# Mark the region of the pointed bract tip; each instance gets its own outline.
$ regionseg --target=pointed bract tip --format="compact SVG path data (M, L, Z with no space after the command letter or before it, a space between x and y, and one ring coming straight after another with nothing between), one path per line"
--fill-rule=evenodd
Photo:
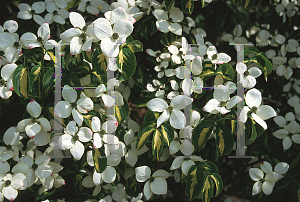
M31 99L30 103L34 102L34 99Z

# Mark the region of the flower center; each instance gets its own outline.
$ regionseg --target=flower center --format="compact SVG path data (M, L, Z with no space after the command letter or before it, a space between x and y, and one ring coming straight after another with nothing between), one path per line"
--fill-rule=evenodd
M38 166L37 164L33 164L32 167L33 170L35 170L39 167Z
M75 142L79 140L79 137L76 133L72 138L73 141Z
M37 41L40 42L44 41L43 40L43 38L41 37L37 37Z
M100 133L100 134L102 137L105 133L106 135L106 130L102 129L101 129L99 133Z
M3 56L4 54L4 52L2 51L0 51L0 56Z
M116 40L119 38L119 34L117 33L113 33L112 37L115 41Z
M32 10L31 9L30 14L34 15L32 14L35 14L35 12L36 11Z
M184 55L183 54L183 51L180 50L178 54L180 56Z
M0 86L6 86L6 82L7 83L4 79L1 79L0 82Z
M156 54L156 57L159 57L160 55L160 53L158 51Z
M248 113L249 114L258 112L257 111L257 107L253 106L255 107L252 107Z
M221 107L223 107L227 104L226 103L225 101L221 101L220 104Z
M248 70L244 72L244 76L248 76L250 74Z
M71 103L71 107L74 108L76 107L76 103L74 102L75 103Z
M85 32L86 32L87 28L87 26L85 26L81 29Z
M13 46L14 44L14 47L17 47L15 48L19 47L19 43L18 42L14 42Z
M165 67L161 67L161 71L165 71Z
M11 183L11 181L10 180L6 180L5 182L5 186L9 186Z
M155 178L151 176L149 180L150 182L150 183L154 181L155 179Z
M174 107L172 106L168 106L166 110L170 112L172 112L172 111Z
M37 118L33 117L31 117L31 121L34 123L38 122L37 121Z
M7 150L11 150L12 148L12 146L10 145L8 145L6 146Z
M85 33L83 33L79 36L84 40L85 40L87 36L87 34Z
M212 54L212 60L216 60L218 56L216 55L218 54L214 54L213 56Z
M57 9L56 11L55 9L53 12L53 15L57 15L58 13Z
M86 3L86 6L90 6L91 4L90 0L89 2L88 0Z

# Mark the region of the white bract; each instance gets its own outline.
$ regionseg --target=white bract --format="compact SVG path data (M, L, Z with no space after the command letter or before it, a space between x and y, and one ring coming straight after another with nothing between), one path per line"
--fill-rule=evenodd
M162 169L156 171L151 175L151 171L149 167L147 166L140 166L135 169L136 179L139 182L145 182L146 180L143 191L144 195L148 201L152 196L153 194L162 195L166 194L167 192L167 182L165 179L169 177L169 173L164 170L160 170Z
M45 118L41 117L40 119L39 117L41 114L42 110L41 106L36 102L37 101L31 100L27 105L26 109L31 116L31 118L28 118L23 120L18 123L17 128L18 132L27 132L25 133L29 136L27 137L33 138L42 130L46 131L50 131L51 129L51 127L49 121Z
M78 6L78 10L83 12L87 11L89 13L93 15L98 16L99 12L99 10L104 13L108 11L109 6L105 1L101 0L81 0L81 1Z
M46 23L52 24L54 22L64 25L65 23L65 19L69 17L69 12L67 10L59 8L55 3L56 2L50 2L46 4L46 9L48 13L45 15L44 19Z
M275 7L277 14L278 12L280 16L283 16L283 22L284 24L286 20L286 16L290 17L289 18L293 17L296 13L295 6L295 2L292 1L292 2L285 1L283 0L281 4L277 4L276 9Z
M69 88L65 87L62 91L62 97L67 101L61 101L56 104L54 109L55 115L62 118L66 118L70 116L71 114L78 125L81 126L83 121L83 117L81 113L88 113L88 111L92 110L94 106L93 101L88 97L83 97L77 100L77 92L73 88ZM77 102L74 101L78 100L77 101Z
M170 31L175 34L178 35L182 35L182 28L180 24L177 22L179 22L183 21L184 17L183 13L179 8L173 7L172 7L169 12L169 16L167 12L161 9L155 9L152 13L156 18L157 19L156 24L157 29L162 32L165 33L169 32Z
M72 122L69 122L65 130L65 134L61 135L58 141L58 145L60 149L65 150L70 149L70 151L73 156L76 160L80 160L84 152L84 146L81 142L87 142L91 140L93 134L92 130L86 127L81 127L78 132L78 128L75 121L70 121Z
M238 96L233 96L235 97L230 98L230 93L228 88L227 87L227 86L220 85L216 88L215 89L213 95L214 98L208 101L208 102L203 108L204 111L214 114L221 113L222 115L227 113L231 111L229 110L234 107L238 102L242 101L242 98Z
M95 35L101 42L100 44L103 54L108 57L115 57L118 55L119 51L119 45L124 43L125 42L127 37L132 33L133 29L133 22L127 19L127 15L123 7L119 7L110 12L110 15L106 15L106 17L109 16L109 18L108 19L102 18L98 18L94 23L94 27ZM113 29L112 27L113 24Z
M240 114L240 116L238 120L244 123L247 121L248 114L250 114L254 120L266 130L267 129L267 125L265 121L263 120L266 120L275 116L277 116L277 114L273 108L267 105L261 105L262 99L261 92L254 88L247 92L245 99L247 105L246 107L245 105Z
M172 99L172 100L169 107L166 101L160 98L155 98L151 100L147 103L147 107L152 111L157 112L163 112L157 120L157 127L158 127L163 123L169 120L170 118L170 122L171 126L177 129L182 129L185 127L186 123L186 119L184 114L180 110L184 108L186 106L192 103L193 99L188 97L184 95L179 95Z
M30 32L28 32L22 35L20 39L21 42L25 48L27 48L31 49L36 47L40 47L44 46L50 37L50 31L49 24L47 23L43 23L39 28L37 32L37 36L34 34Z
M9 174L5 175L0 182L0 189L1 193L0 196L0 200L3 201L3 196L10 201L12 201L17 197L18 193L17 189L18 190L22 190L23 185L24 187L24 182L23 182L26 177L25 175L21 173L18 173L12 176L11 174Z
M209 46L207 49L207 55L209 60L214 64L222 64L227 63L231 61L231 57L225 53L218 53L216 47L214 46Z
M251 67L248 71L247 68L247 67L243 62L242 64L241 62L236 65L237 74L238 73L240 77L240 82L244 88L250 89L254 87L256 84L256 80L255 78L259 77L262 73L262 72L259 68L255 67Z
M1 71L0 88L0 97L4 99L8 99L11 95L12 97L12 91L14 90L12 77L13 75L14 70L17 68L17 65L13 63L14 64L8 64L3 67L2 67Z
M22 54L22 45L20 44L18 34L17 36L10 33L4 32L2 33L0 33L0 47L4 52L8 63L12 63L16 62L19 58L19 55Z
M21 10L18 13L17 17L22 19L24 20L28 20L32 18L33 18L36 23L40 25L44 23L44 19L39 15L36 14L42 14L45 10L45 3L43 2L34 2L31 7L28 4L24 3L18 4L18 8Z

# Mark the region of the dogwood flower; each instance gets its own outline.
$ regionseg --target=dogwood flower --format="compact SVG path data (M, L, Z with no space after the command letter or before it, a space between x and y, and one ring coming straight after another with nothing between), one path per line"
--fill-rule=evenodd
M18 67L17 66L16 64L6 64L1 70L1 75L2 79L0 81L0 97L4 99L8 99L12 94L13 89L14 90L12 78L14 70Z
M289 18L293 17L296 13L295 8L295 2L282 1L282 3L281 4L277 4L275 9L278 14L279 12L279 16L283 16L283 22L284 24L286 20L286 16L290 17Z
M39 47L44 46L50 37L50 31L49 24L47 23L43 23L39 28L37 32L37 36L34 34L30 32L25 33L21 36L20 40L24 47L31 49L37 47Z
M17 5L20 11L18 13L17 18L23 19L24 20L28 20L32 18L33 18L36 23L40 25L44 23L44 19L40 16L36 14L42 14L45 10L45 3L43 2L34 2L31 7L27 4L26 3L22 3Z
M99 194L101 190L101 185L100 185L103 181L101 174L102 176L102 174L96 172L96 171L95 169L93 176L91 175L86 176L82 181L82 185L85 187L90 188L95 187L93 192L93 196L95 196Z
M13 63L17 61L19 57L19 56L22 52L21 47L22 49L22 45L20 44L18 36L5 32L1 33L0 34L0 47L3 51L4 49L6 60L7 58L8 63Z
M119 0L116 2L111 3L110 8L110 10L113 10L118 7L123 7L126 12L128 17L133 18L134 18L133 23L134 23L143 17L144 12L140 12L140 10L139 8L135 6L135 1L129 0L130 1L124 0Z
M259 68L255 67L251 67L248 71L247 68L247 66L243 63L239 62L236 66L237 73L240 75L240 82L244 88L250 89L254 87L256 84L256 80L255 78L259 77L262 73L262 72Z
M292 87L299 95L300 93L300 79L292 78L291 78L289 82L288 84L287 82L287 84L283 86L283 92L289 92L291 89Z
M50 131L51 129L51 127L49 121L45 118L38 118L40 115L42 110L41 106L36 102L37 101L31 100L27 105L26 109L31 116L31 118L28 118L23 120L18 123L17 128L18 132L27 132L25 133L29 136L28 137L32 138L42 130L46 131Z
M60 164L53 162L49 162L49 164L48 165L52 167L53 171L53 174L50 176L49 177L40 179L41 182L43 186L43 188L38 190L41 192L42 191L44 192L50 189L52 189L52 187L57 188L61 187L61 186L65 185L65 180L59 175L58 174L63 168Z
M164 89L165 88L165 84L162 85L159 80L154 79L153 81L153 85L149 83L147 85L147 90L151 92L155 92L156 90L155 96L159 98L163 98L165 93L165 91L161 89Z
M167 192L167 182L165 179L169 177L170 174L164 170L160 169L156 171L151 175L151 171L149 167L147 166L140 166L135 169L136 179L139 182L146 182L144 186L143 192L146 199L149 200L152 196L153 194L162 195L166 194Z
M267 129L267 125L265 121L263 120L266 120L275 116L277 116L277 114L273 108L267 105L261 105L262 98L261 93L257 89L253 88L247 92L245 99L247 105L246 107L245 105L240 114L239 121L243 122L244 124L247 120L247 115L250 114L254 120L266 130Z
M99 12L99 10L104 13L108 11L109 7L109 6L105 1L101 0L81 0L81 1L78 6L78 10L83 12L87 11L89 13L93 15L98 16Z
M209 60L214 64L222 64L227 63L231 61L231 57L225 53L218 53L215 46L209 46L207 49L207 55Z
M241 25L236 25L233 31L233 35L231 34L226 34L221 37L221 40L231 43L231 42L236 43L247 43L247 39L243 37L241 37L243 31Z
M285 150L289 149L292 145L292 142L294 142L298 144L300 144L300 134L299 136L300 130L300 126L295 120L295 115L291 112L290 112L285 115L285 118L281 116L275 117L274 120L277 125L284 128L278 130L273 133L274 136L280 139L283 139L283 142L282 142L284 150Z
M182 28L180 24L177 22L179 22L183 21L184 17L183 13L179 8L173 7L172 7L169 12L169 16L167 12L161 9L155 9L152 13L156 18L157 19L156 24L157 29L162 32L165 33L169 32L170 31L175 34L178 35L182 35ZM169 19L170 17L170 21Z
M157 112L163 112L157 120L157 127L158 127L163 123L169 120L170 118L170 122L171 126L177 129L182 129L185 127L186 123L186 119L184 115L180 110L184 108L186 106L192 103L193 99L188 97L188 96L183 95L179 95L172 99L172 100L169 107L166 101L160 98L155 98L151 100L147 103L147 107L152 111Z
M39 155L34 158L30 156L25 156L21 157L19 162L13 167L12 172L17 173L22 173L26 175L27 183L27 187L31 187L38 179L43 179L49 177L53 174L53 169L49 164L51 158L49 156L45 155Z
M132 33L133 29L133 23L129 20L123 19L110 21L104 18L98 18L94 24L94 29L96 37L100 40L101 40L100 46L101 46L102 53L108 57L115 57L118 55L119 51L119 44L123 44L125 42L127 37ZM122 8L123 7L119 7L113 10L111 14L115 13L116 17L115 18L122 16L116 13L119 9L121 12L119 13L126 12L120 8ZM113 29L111 26L111 22L114 23ZM114 19L111 16L110 20ZM126 16L126 13L123 15Z
M69 18L71 23L74 27L67 30L60 35L61 38L63 42L69 42L70 44L70 52L72 55L76 55L82 52L82 51L86 51L90 52L92 43L98 41L95 36L94 33L93 24L88 26L87 27L84 18L78 13L74 12L70 12L69 14Z
M91 140L93 135L92 130L86 127L81 127L78 131L78 128L75 121L70 121L72 122L69 122L65 130L65 134L61 136L60 137L58 141L58 145L60 149L65 150L70 149L70 151L73 156L76 160L80 160L84 152L84 146L81 142L87 142Z
M19 36L16 32L18 29L18 23L16 21L12 20L8 20L4 22L3 27L0 25L0 33L7 32L12 34L17 40L19 37Z
M14 201L18 194L18 191L16 190L20 190L24 185L24 182L23 182L26 177L25 175L21 173L18 173L12 176L11 174L9 174L5 175L0 182L1 188L0 187L2 194L2 202L3 200L3 196L10 201Z
M266 30L260 30L257 37L256 38L257 46L265 46L269 45L269 38L271 37L270 33Z
M69 12L67 10L59 8L55 3L56 2L50 2L46 4L46 9L48 13L45 15L44 19L46 23L52 24L54 22L64 25L65 23L65 19L69 17Z
M169 64L169 62L167 61L162 61L159 65L155 66L154 69L157 73L158 72L157 76L158 78L162 78L165 74L166 77L170 77L174 75L174 70L172 69L167 69L167 68Z
M1 146L0 149L0 158L1 162L6 162L8 159L13 158L13 160L18 161L19 159L19 150L18 146L20 145L20 135L18 131L17 133L16 127L9 127L4 134L3 139L4 142L6 146Z
M93 117L92 119L91 126L94 133L93 138L93 148L101 148L104 143L107 144L118 144L119 142L119 140L117 136L113 135L117 128L115 122L116 121L111 120L104 122L101 128L101 122L99 118L97 117Z
M204 111L214 114L221 113L222 115L227 113L231 111L229 109L233 108L238 102L242 101L242 98L238 96L235 96L230 99L230 95L229 91L227 87L222 85L219 85L214 91L213 96L214 98L208 101L208 102L203 108Z
M62 101L58 102L54 108L54 111L57 116L62 118L66 118L70 116L71 114L78 125L81 126L83 121L83 117L81 113L88 113L88 111L92 110L94 106L92 100L88 97L83 97L77 100L77 91L72 88L63 88L62 93L62 97L67 101ZM77 101L77 102L74 101L78 100Z

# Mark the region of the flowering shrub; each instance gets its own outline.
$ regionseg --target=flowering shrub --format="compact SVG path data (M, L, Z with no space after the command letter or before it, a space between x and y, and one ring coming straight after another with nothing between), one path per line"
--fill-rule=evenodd
M209 0L185 0L181 1L167 0L120 0L113 2L98 0L49 0L34 2L22 2L15 0L5 4L14 11L0 28L0 65L1 69L0 92L1 137L0 145L0 201L97 201L138 202L150 200L159 201L196 200L209 201L214 197L219 201L232 201L231 196L236 196L248 201L299 201L300 181L299 163L300 125L300 87L299 2L294 0L270 1L240 0L213 1Z

